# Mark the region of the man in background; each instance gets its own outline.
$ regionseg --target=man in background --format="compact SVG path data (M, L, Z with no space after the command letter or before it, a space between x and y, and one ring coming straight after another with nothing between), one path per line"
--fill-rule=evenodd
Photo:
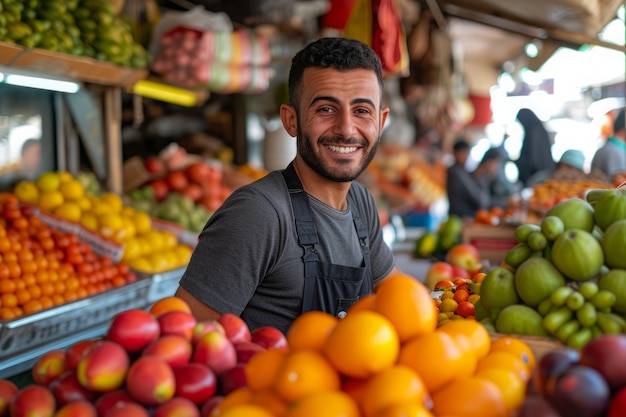
M597 150L592 160L591 167L591 171L597 170L602 172L608 176L611 180L618 174L626 172L626 141L625 118L624 109L621 109L613 125L613 135L609 137L603 146Z
M487 168L491 165L486 162L482 162L472 174L465 168L471 146L464 139L460 139L453 146L453 155L456 161L447 169L446 189L449 202L449 214L464 217L473 217L478 210L483 209L489 209L490 205L489 181L481 181L487 172L492 172ZM496 175L494 170L491 178Z

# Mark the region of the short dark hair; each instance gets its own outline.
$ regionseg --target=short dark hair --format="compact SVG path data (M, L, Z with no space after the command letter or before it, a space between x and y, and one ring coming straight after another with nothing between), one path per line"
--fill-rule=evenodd
M297 107L298 92L302 82L303 73L306 68L331 68L339 70L345 70L362 69L371 70L376 73L381 92L381 101L384 84L381 61L377 54L366 44L358 40L338 37L328 37L319 39L310 43L296 54L292 60L288 82L290 105Z
M453 147L453 151L459 151L466 150L470 148L469 144L466 140L462 139L461 139L454 143Z
M613 132L615 133L625 129L625 111L623 107L619 112L619 113L613 125Z
M483 163L492 160L504 160L504 157L501 151L497 148L489 148L485 153L482 158L481 163Z

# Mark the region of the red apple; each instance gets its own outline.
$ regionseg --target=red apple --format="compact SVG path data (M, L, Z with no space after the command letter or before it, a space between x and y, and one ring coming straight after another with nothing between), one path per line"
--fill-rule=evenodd
M160 327L160 332L161 336L174 334L179 335L189 340L191 340L197 322L193 314L187 312L175 310L176 311L170 311L160 315L157 319Z
M160 328L158 320L153 315L146 311L139 309L130 309L117 314L113 319L110 325L107 333L108 339L117 343L123 347L130 353L139 352L152 342L158 338L160 334Z
M94 404L96 407L99 417L104 417L110 409L119 404L130 402L135 402L125 389L119 389L113 391L107 392L103 394L96 400Z
M135 402L124 402L115 405L108 411L104 417L151 417L145 407Z
M193 349L190 341L181 336L172 334L163 336L153 342L142 351L142 356L157 356L164 360L173 368L189 363L192 355Z
M158 201L162 201L166 197L169 192L169 187L167 183L162 178L157 180L152 180L149 184L152 189L154 197Z
M245 371L245 365L241 364L236 365L236 366L225 371L219 376L220 387L222 395L227 395L233 391L237 389L242 387L247 386L247 381Z
M201 184L208 180L211 175L211 168L208 164L198 161L200 162L195 162L190 165L185 169L185 173L189 181L199 184Z
M163 359L153 356L142 356L134 361L129 369L126 380L126 386L129 393L134 399L143 405L152 406L161 404L169 400L174 396L176 388L176 381L173 369Z
M9 414L9 405L12 399L19 390L17 386L12 382L8 380L4 379L0 381L0 417L7 417Z
M200 406L200 411L202 416L210 416L214 408L218 405L224 400L224 396L220 395L214 395L206 401Z
M265 350L265 348L257 343L249 342L242 342L234 345L236 350L237 358L237 363L241 364L245 364L249 361L252 356L261 351Z
M192 362L198 362L206 365L210 367L216 375L220 375L224 371L233 367L237 364L237 354L234 346L226 336L218 332L209 332L202 337L196 344L192 358Z
M281 331L276 328L272 326L264 326L251 331L251 342L256 343L267 349L274 348L282 349L287 351L288 345L287 340L285 336Z
M605 334L595 338L585 345L580 352L580 359L578 363L591 367L601 374L608 384L613 393L626 385L626 335L622 334Z
M445 261L451 265L460 267L469 272L470 276L479 271L482 267L481 258L477 248L469 243L459 243L450 248L446 254Z
M38 384L47 386L50 382L58 377L67 370L66 356L66 352L60 349L56 349L44 353L34 364L31 371L34 382L38 383Z
M196 404L201 404L213 396L217 390L217 379L214 373L208 366L197 362L193 362L174 369L176 381L176 388L175 397L183 397L191 401Z
M615 393L612 398L607 413L607 417L622 417L626 415L626 386Z
M460 278L465 280L471 280L471 274L465 269L461 267L455 265L451 268L453 268L453 281Z
M9 407L11 417L50 417L56 412L56 402L54 396L48 388L40 385L32 384L20 389L14 396Z
M202 197L204 193L204 192L202 188L199 184L193 183L189 183L184 189L180 191L181 194L189 198L195 202L198 202Z
M98 417L96 407L92 403L87 401L82 400L66 404L59 409L54 415L54 417Z
M226 313L221 315L218 319L218 321L222 326L228 339L234 344L245 341L251 341L250 331L246 323L238 316L230 313Z
M93 401L96 397L95 392L91 391L80 384L74 371L68 370L63 374L49 384L49 389L54 395L57 402L60 406L76 401Z
M86 350L98 341L94 339L87 339L75 343L66 349L66 364L68 369L76 369L80 360Z
M198 321L192 332L192 337L191 341L194 346L204 335L212 331L216 331L225 335L224 329L220 323L216 320L202 320Z
M189 182L183 171L171 171L166 174L165 178L165 182L166 182L170 190L177 191L181 191L185 189Z
M130 361L127 351L120 345L112 341L99 341L87 350L80 361L76 370L76 375L80 384L88 389L98 392L104 392L113 390L119 388L124 382L129 366Z
M200 417L200 411L197 405L185 398L179 397L175 397L155 409L152 417L176 417L180 416L189 417Z
M146 158L144 162L144 165L147 171L153 174L160 174L164 172L165 170L165 166L163 162L159 157L155 156L151 156L151 157Z
M446 262L441 261L437 262L434 262L429 268L426 275L425 282L428 288L432 291L434 291L434 286L438 281L447 280L452 280L454 276L453 273L453 266Z

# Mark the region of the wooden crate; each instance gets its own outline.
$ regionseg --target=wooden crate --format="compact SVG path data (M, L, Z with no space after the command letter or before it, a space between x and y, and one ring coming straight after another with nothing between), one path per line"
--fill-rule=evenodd
M555 339L546 337L533 336L511 335L496 333L490 333L491 338L492 342L498 339L503 337L508 336L514 337L523 341L530 347L537 361L545 354L550 351L565 347L562 343Z
M469 222L464 224L462 235L463 242L471 244L476 247L482 259L488 261L494 265L499 265L503 260L506 253L518 243L514 236L516 227L503 225L498 226L494 226L475 224Z

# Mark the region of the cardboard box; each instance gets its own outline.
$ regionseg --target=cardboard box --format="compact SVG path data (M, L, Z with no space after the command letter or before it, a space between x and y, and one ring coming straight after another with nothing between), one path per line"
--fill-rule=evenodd
M516 227L503 225L497 226L482 225L469 222L464 224L462 235L463 242L471 244L477 248L483 260L487 260L494 265L498 265L502 262L507 251L512 248L518 243L514 236Z

